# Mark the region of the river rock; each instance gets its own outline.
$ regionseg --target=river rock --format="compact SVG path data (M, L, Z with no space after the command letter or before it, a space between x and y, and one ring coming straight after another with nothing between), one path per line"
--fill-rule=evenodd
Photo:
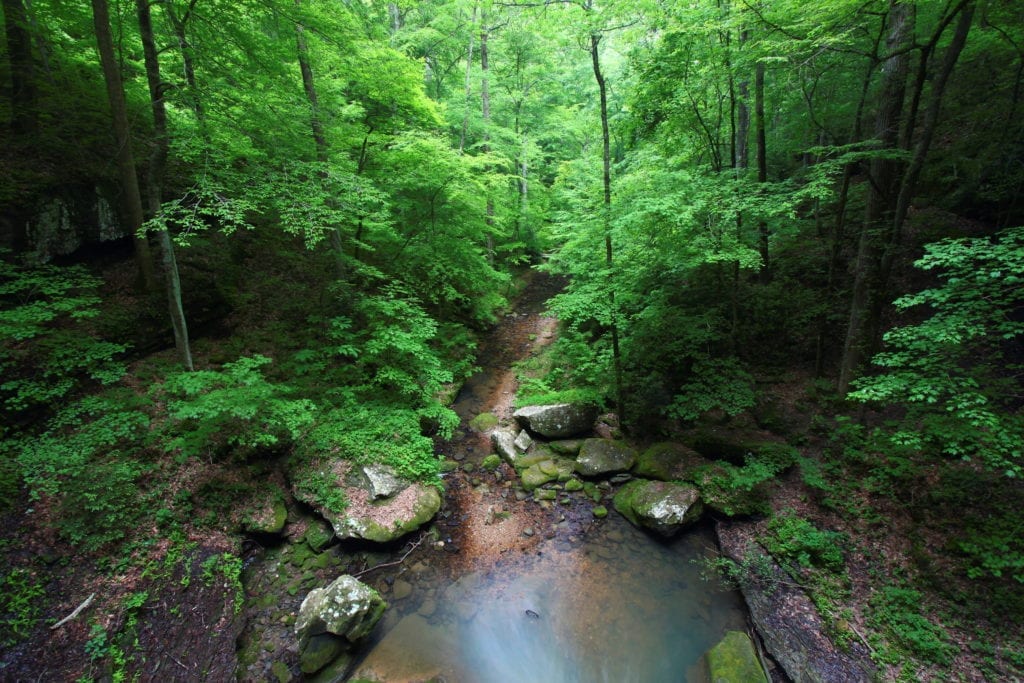
M622 442L603 439L587 439L583 443L576 461L575 470L583 476L592 477L629 471L636 460L636 451Z
M752 524L719 522L715 528L723 555L741 565L756 554L764 556L755 561L761 569L742 583L740 589L750 610L751 617L768 651L795 683L857 683L875 680L876 671L865 648L855 641L840 649L826 636L827 630L811 599L757 543Z
M522 453L526 452L532 444L533 440L524 428L519 434L514 441L514 445L517 450Z
M418 528L433 518L441 506L441 497L436 488L421 483L398 479L395 485L379 479L375 485L366 473L366 468L355 469L348 461L336 460L328 464L320 461L312 461L295 467L291 473L293 493L297 499L312 506L330 523L339 539L358 538L381 543L393 541ZM330 502L323 499L325 488L338 487L347 503L343 510L331 506ZM384 492L393 492L385 498L378 495Z
M703 512L699 492L693 487L668 482L635 480L622 488L613 499L614 508L634 525L652 530L666 537L670 537L686 526L698 520Z
M760 663L752 641L746 633L739 631L729 631L719 643L705 654L711 683L768 683L768 679Z
M341 575L326 587L311 590L301 604L295 627L300 642L323 633L330 633L344 638L350 643L355 643L369 633L385 611L387 605L376 590L350 575Z
M301 669L306 674L311 674L323 668L353 644L369 634L388 607L377 591L348 575L342 575L326 587L315 589L308 594L301 605L295 627L299 641Z
M574 457L578 454L583 442L581 439L572 439L566 440L553 441L548 444L552 451L558 454L571 457Z
M632 471L636 476L664 481L692 480L693 473L699 467L708 463L706 459L694 450L681 444L669 442L655 443L639 455Z
M519 454L515 447L515 439L514 435L506 431L494 431L491 436L491 441L496 453L511 466L515 467L517 459Z
M544 406L530 406L521 408L514 413L515 419L524 427L536 434L549 439L560 439L591 431L597 412L593 407L578 404L564 403Z
M409 482L403 482L397 475L393 469L383 464L376 463L369 465L365 465L361 467L363 474L367 479L369 490L374 500L384 499L393 496L407 486Z
M792 451L786 444L766 438L765 434L757 431L720 427L706 427L689 432L683 440L685 444L701 455L712 460L724 460L738 466L743 465L749 456L778 451Z
M332 527L324 521L318 520L313 520L309 525L304 535L304 539L312 551L319 553L323 551L331 542L334 538L334 532Z

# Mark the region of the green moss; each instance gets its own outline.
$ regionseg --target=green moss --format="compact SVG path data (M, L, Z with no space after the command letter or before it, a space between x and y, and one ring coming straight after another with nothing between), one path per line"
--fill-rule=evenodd
M758 660L753 644L747 634L739 631L729 631L723 640L706 654L711 683L768 683L768 680Z
M469 427L478 432L485 432L497 426L499 422L498 418L492 413L485 412L477 415L469 422Z

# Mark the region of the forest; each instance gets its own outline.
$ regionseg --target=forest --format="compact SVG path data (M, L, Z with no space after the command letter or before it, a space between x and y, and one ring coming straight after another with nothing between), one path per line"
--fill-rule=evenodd
M455 478L479 476L452 458L450 442L495 427L454 407L462 385L503 356L493 331L521 313L523 294L546 286L542 312L558 322L550 344L510 360L516 407L568 403L594 410L614 437L642 449L657 442L714 443L722 455L689 479L710 509L702 524L743 523L820 613L821 633L840 651L862 647L879 681L1024 679L1024 4L1011 0L145 0L3 0L0 120L0 680L315 680L286 645L260 651L251 564L271 547L310 543L288 600L341 573L339 563L388 564L426 550L388 537L381 550L329 530L321 548L309 535L357 504L335 481L335 472L379 466L454 505ZM721 581L746 589L764 573L761 560L709 559ZM803 678L770 666L773 680L861 680Z

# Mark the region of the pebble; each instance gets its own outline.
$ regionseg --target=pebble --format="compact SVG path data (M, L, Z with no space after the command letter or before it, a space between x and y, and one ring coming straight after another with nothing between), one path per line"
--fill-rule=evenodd
M522 535L528 537L532 537L535 533L534 529L532 527L528 527L523 530Z
M452 455L452 459L456 461L461 461L465 459L466 455L466 454L461 452L457 452Z
M426 599L421 604L418 610L418 614L424 617L430 617L436 612L437 606L437 602L432 599Z
M408 582L400 579L395 581L392 587L392 597L396 600L401 600L406 598L413 592L413 586Z

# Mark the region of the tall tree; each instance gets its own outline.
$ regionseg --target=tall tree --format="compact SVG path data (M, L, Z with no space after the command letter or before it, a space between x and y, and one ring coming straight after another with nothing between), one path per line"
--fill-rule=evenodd
M149 217L155 216L161 211L163 183L170 143L164 94L169 86L162 81L157 48L152 25L150 0L136 0L136 7L143 49L154 127L153 149L149 161L146 186ZM181 285L173 243L166 225L157 230L157 238L161 253L164 282L177 353L183 366L189 371L194 370L187 324L182 304Z
M117 147L117 162L121 187L123 209L126 215L128 228L131 232L140 281L148 291L156 288L152 257L147 239L141 232L144 215L133 153L131 134L120 72L115 55L111 32L107 0L92 0L94 29L108 97Z
M27 15L22 0L3 0L2 5L4 17L6 44L10 70L12 115L11 128L14 135L31 135L36 127L35 99L36 101L34 66L32 55L32 44Z

